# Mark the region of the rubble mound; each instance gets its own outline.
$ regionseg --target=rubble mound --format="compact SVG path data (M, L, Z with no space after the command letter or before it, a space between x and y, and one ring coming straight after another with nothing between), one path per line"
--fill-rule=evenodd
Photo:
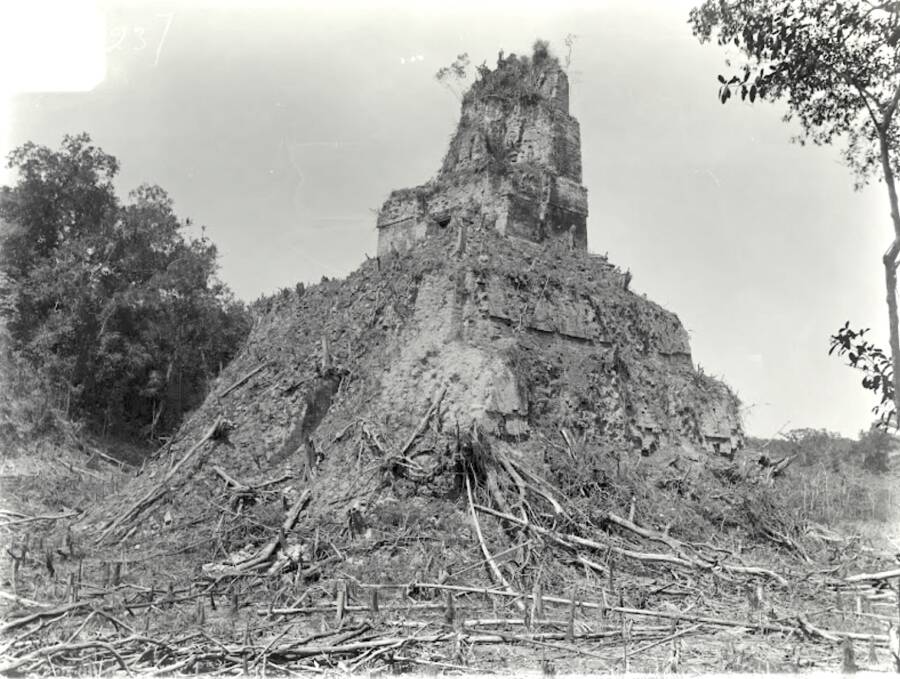
M366 508L381 502L387 473L391 495L455 500L459 494L463 463L459 437L473 433L532 474L559 486L579 482L564 475L588 475L615 459L626 465L631 455L671 462L676 452L690 463L704 464L708 456L731 452L741 439L736 401L724 385L693 370L685 332L675 316L623 287L623 275L603 258L569 248L558 242L534 244L471 228L465 252L454 254L457 240L451 233L430 238L405 253L370 260L345 280L327 282L272 300L270 309L258 319L243 350L225 371L209 398L122 498L126 505L142 484L153 488L217 421L222 441L193 455L174 477L186 481L152 511L193 526L198 515L209 510L200 499L219 493L222 478L281 477L323 499L322 518L331 518L336 497ZM121 507L104 505L101 512L121 518Z
M717 455L731 456L743 441L737 400L725 385L693 369L687 333L675 315L630 290L630 277L601 256L590 254L584 245L585 192L582 186L578 123L569 115L567 77L553 57L531 61L511 56L478 80L464 99L460 126L437 178L420 188L392 192L378 216L380 254L343 280L328 281L275 298L257 320L243 350L224 371L212 393L123 499L125 505L142 484L152 488L162 477L190 479L154 507L178 527L209 511L202 498L215 496L223 478L245 479L263 474L286 479L315 498L306 512L322 521L333 519L336 497L363 513L384 501L387 477L392 497L458 498L465 462L460 437L473 435L525 472L557 486L578 485L580 479L560 475L589 475L613 458L626 462L630 454L670 460L673 451L695 464ZM167 465L196 446L214 422L223 444L192 455L174 477ZM101 509L116 527L129 515L114 502Z

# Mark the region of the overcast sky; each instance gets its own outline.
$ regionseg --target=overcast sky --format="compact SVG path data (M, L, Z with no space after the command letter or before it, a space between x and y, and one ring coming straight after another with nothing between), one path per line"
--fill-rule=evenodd
M238 4L105 5L93 13L84 9L34 10L15 25L7 21L5 41L17 40L17 63L40 63L59 75L80 49L106 58L103 81L87 93L25 93L12 99L5 142L10 148L28 140L56 147L64 133L85 132L122 163L119 188L123 195L142 182L158 183L172 195L179 214L203 225L221 252L221 277L245 300L300 282L345 275L376 250L375 212L392 189L424 183L437 170L458 117L459 101L434 80L434 72L462 52L493 66L499 51L526 53L537 36L564 55L566 34L577 35L570 70L573 113L581 123L584 182L589 192L588 247L633 272L633 288L678 314L691 335L695 363L729 383L744 402L747 430L759 436L806 425L854 434L870 422L873 398L859 386L860 376L827 355L828 337L846 320L872 327L875 339L887 346L880 257L891 235L884 185L856 192L837 151L790 144L797 129L780 121L784 111L776 105L716 101L716 74L725 70L723 51L695 41L686 22L691 2L623 0L554 8L551 3L465 4L453 9L425 3L369 7L285 3L252 10Z

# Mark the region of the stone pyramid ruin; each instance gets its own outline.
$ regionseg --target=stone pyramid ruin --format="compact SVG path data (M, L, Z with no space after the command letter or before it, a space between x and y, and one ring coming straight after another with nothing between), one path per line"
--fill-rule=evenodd
M453 416L484 421L493 433L527 438L535 413L555 409L560 422L592 437L602 432L648 454L663 446L686 444L729 456L742 442L736 401L727 389L693 371L688 336L677 317L629 291L630 274L623 275L603 258L587 254L587 192L583 184L579 124L569 112L569 85L566 73L551 56L526 64L514 55L504 60L501 54L496 71L486 71L465 96L458 127L437 177L418 187L393 191L378 213L379 257L407 255L425 241L449 232L455 239L454 257L464 258L464 249L485 250L476 267L460 271L454 282L429 282L429 300L439 296L443 303L429 309L434 319L443 316L440 327L431 326L430 344L439 352L437 382L451 384L446 406L457 404ZM559 401L549 407L533 388L543 380L540 375L523 375L502 357L510 351L533 353L543 350L566 354L565 367L590 365L590 376L604 387L589 395L579 379L565 379L555 391ZM520 260L525 270L539 249L561 255L573 269L565 279L550 274L539 287L523 287L519 278L491 265L503 253ZM474 365L469 381L455 381L454 370ZM409 397L419 392L419 386L405 379ZM582 419L582 425L568 421L572 415Z
M236 619L250 629L256 615L306 615L305 611L331 610L338 581L338 631L348 602L373 613L389 596L393 611L418 597L453 596L455 572L508 593L543 582L549 589L589 571L605 574L613 563L643 579L661 564L709 573L716 568L740 577L781 578L767 569L722 561L719 555L615 515L628 500L652 507L656 525L686 520L677 500L689 475L699 478L715 465L726 466L743 441L737 399L725 385L694 369L687 334L676 316L630 289L630 275L586 249L587 192L582 185L578 122L568 113L568 80L556 59L509 56L481 74L463 100L461 120L438 175L419 187L391 192L378 217L379 252L346 278L285 291L265 301L242 350L224 370L205 402L127 486L102 499L74 527L100 551L84 572L113 572L155 595L160 577L168 581L168 602L181 591L231 598L230 612L216 623L226 636L237 634ZM259 638L269 656L289 665L308 656L273 640ZM582 537L612 523L623 526L636 542ZM722 493L700 513L737 511ZM211 668L237 661L210 647ZM313 597L313 608L278 608ZM481 574L471 572L473 560L491 567ZM646 551L654 544L664 543L672 553Z
M804 586L820 593L835 584L834 568L812 570L793 523L776 502L772 471L737 453L743 440L737 399L725 385L694 368L687 334L676 316L632 290L630 275L586 248L587 193L581 182L579 127L569 112L567 76L554 57L537 48L532 57L502 57L494 70L484 67L463 100L460 122L437 176L421 186L391 192L378 216L379 253L343 279L287 290L256 305L256 320L243 348L223 372L204 403L130 481L39 542L34 573L54 564L68 586L64 606L23 614L3 630L45 634L56 672L152 670L154 674L197 673L286 675L387 668L394 672L480 669L563 671L680 671L681 635L692 634L690 653L721 670L720 650L740 659L724 666L766 671L797 658L797 645L838 640L837 634L787 614ZM51 662L49 652L24 641L0 670L30 670ZM750 666L733 646L734 633L753 643L766 660Z
M459 125L436 179L419 187L393 191L378 215L379 255L406 250L438 229L465 229L476 220L478 229L492 226L498 233L538 243L560 237L568 238L571 247L586 251L587 190L583 187L579 123L569 112L569 80L557 62L549 60L526 75L517 72L521 64L514 56L507 60L501 58L497 70L486 74L465 96ZM514 87L529 87L529 93L511 105L509 96L501 91L512 82Z
M274 297L260 313L243 350L225 370L211 394L124 495L102 506L97 517L108 539L124 531L154 530L165 515L172 530L197 519L198 498L219 491L222 480L255 477L290 479L293 492L345 500L340 512L361 511L383 500L384 478L373 470L390 470L393 497L455 498L460 493L461 440L495 447L538 478L587 473L614 458L622 465L635 455L670 463L674 456L702 466L711 458L732 456L743 442L737 399L724 384L693 369L688 336L677 316L630 289L630 275L586 249L587 191L581 183L580 127L569 111L568 78L555 58L510 57L485 70L464 97L460 122L437 176L419 187L392 191L378 215L378 254L343 280L331 280ZM309 512L326 522L334 518L331 506L313 501ZM134 521L146 512L155 518L150 524ZM134 504L146 485L149 502Z

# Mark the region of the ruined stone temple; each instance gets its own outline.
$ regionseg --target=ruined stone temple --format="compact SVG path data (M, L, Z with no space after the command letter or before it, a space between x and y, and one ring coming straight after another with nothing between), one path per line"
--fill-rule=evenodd
M687 333L676 315L634 291L640 284L604 257L589 253L586 240L587 195L582 183L579 125L569 112L568 81L554 57L536 54L530 58L508 56L492 70L484 67L463 100L460 123L437 175L421 186L391 192L378 217L379 257L369 258L345 278L290 290L255 305L256 320L246 343L172 442L122 496L110 499L98 512L98 521L118 516L169 473L170 459L190 458L164 499L148 510L158 517L169 511L185 537L222 485L216 467L236 478L289 478L294 494L307 487L313 499L305 511L311 526L333 526L337 504L366 509L370 518L394 502L444 503L437 513L457 511L462 470L492 450L538 478L570 488L598 488L608 470L622 464L705 465L719 456L730 457L743 443L737 398L723 383L695 369ZM216 422L228 422L226 438L190 456ZM154 529L142 526L130 539L144 543Z
M530 61L513 56L500 60L495 71L484 71L463 99L460 121L438 174L424 185L392 191L377 217L379 256L402 256L429 240L453 233L458 257L464 248L488 248L497 267L477 275L470 270L454 291L457 307L447 318L458 340L493 343L495 356L506 343L522 346L535 342L553 348L565 346L577 365L587 353L620 366L634 361L635 366L625 371L635 383L624 402L617 398L587 406L604 411L618 432L645 453L666 444L691 442L709 450L730 455L741 443L741 429L735 398L722 385L694 373L688 336L677 317L629 291L630 274L624 274L604 259L587 254L587 191L583 185L579 122L569 113L569 78L554 58ZM492 379L494 393L479 395L478 387L468 390L469 414L476 413L505 435L524 435L534 408L520 379L497 368ZM540 290L524 291L500 272L501 251L508 247L525 247L505 264L513 269L527 268L530 243L566 249L565 262L580 269L561 286L548 278ZM583 400L584 394L569 393L579 379L560 385L560 403ZM681 379L708 389L697 403ZM608 384L610 392L621 389L620 375ZM485 243L501 235L500 250ZM639 374L648 382L638 389Z
M514 56L509 63L488 75L469 92L464 101L460 123L440 171L434 180L418 187L393 191L378 215L379 255L408 249L416 242L442 229L453 228L468 221L477 212L480 227L491 226L499 233L538 242L554 237L567 236L578 249L586 250L587 191L581 183L582 173L579 123L569 112L569 88L567 74L554 62L548 62L548 68L540 70L531 86L533 92L511 105L505 95L491 92L491 87L519 65Z
M677 316L633 292L630 275L587 249L588 196L582 181L580 127L569 111L569 79L554 56L536 54L532 57L501 56L495 69L483 67L462 101L460 120L437 175L420 186L391 191L377 217L378 255L346 280L315 287L296 300L295 319L286 326L283 313L260 325L266 346L294 354L323 335L343 373L340 381L316 367L317 346L307 348L289 370L312 369L277 418L278 427L267 432L266 456L293 456L300 442L319 451L318 437L350 416L342 408L386 421L389 428L402 433L414 429L423 413L434 407L438 431L474 426L501 439L516 441L520 452L544 450L540 441L561 437L596 451L630 450L648 456L659 450L689 450L729 456L743 444L737 399L726 386L694 369L688 335ZM288 332L277 343L271 334L280 326Z

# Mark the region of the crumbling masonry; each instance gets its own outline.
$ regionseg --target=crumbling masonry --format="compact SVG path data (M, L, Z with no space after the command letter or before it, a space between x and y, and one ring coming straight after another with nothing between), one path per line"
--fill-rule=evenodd
M418 187L394 191L382 207L378 219L380 255L407 250L416 242L441 230L470 222L477 212L478 226L494 228L498 233L537 242L556 237L568 238L579 249L586 249L587 190L581 185L582 173L579 123L569 112L569 89L567 75L553 62L537 73L530 96L521 96L511 104L507 94L490 91L490 86L504 75L503 68L512 69L518 64L512 56L511 62L488 74L480 88L476 85L464 100L460 123L439 173L434 180Z
M450 394L444 401L447 412L466 421L474 419L503 436L527 436L537 411L541 374L525 375L497 357L512 347L519 355L566 350L562 365L584 367L594 361L608 375L606 386L594 393L575 372L556 382L556 416L569 426L574 415L563 404L572 401L593 412L594 429L605 430L604 439L636 446L646 455L664 445L694 445L730 456L743 442L736 398L722 385L694 372L687 333L675 315L628 291L630 278L604 260L586 253L587 190L581 184L582 171L579 122L569 113L569 80L555 59L531 60L510 56L491 71L482 69L480 78L464 97L459 125L437 177L418 187L393 191L382 207L378 219L379 256L402 255L422 246L422 242L455 233L457 257L466 246L492 252L485 268L458 276L453 290L441 279L423 283L416 310L423 310L418 342L408 345L386 383L391 398L405 398L437 390L441 382L451 380ZM541 244L545 251L567 249L561 260L580 269L563 282L551 276L531 289L518 272L525 262L504 261L507 248L527 248L529 243ZM421 356L408 355L410 347L421 347L422 329L435 333L426 347L440 357L437 372L404 374L404 366L416 366ZM459 375L471 369L471 382L460 384ZM488 245L499 234L501 245Z

